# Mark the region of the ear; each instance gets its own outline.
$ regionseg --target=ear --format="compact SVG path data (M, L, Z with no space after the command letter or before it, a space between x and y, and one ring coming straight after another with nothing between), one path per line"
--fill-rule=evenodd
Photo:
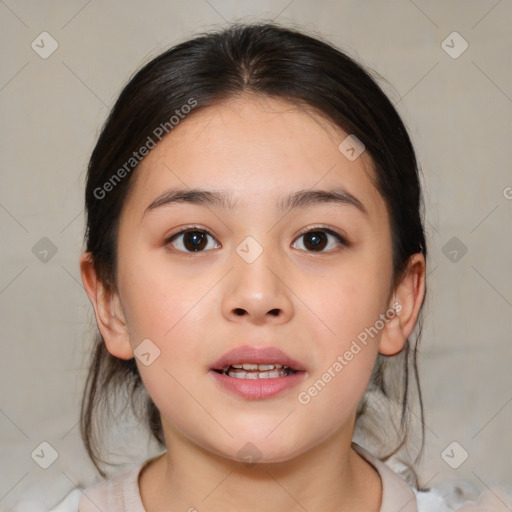
M394 355L398 353L402 350L407 339L411 334L416 323L425 294L425 281L426 265L424 257L422 253L416 253L410 257L407 268L403 277L393 291L393 297L388 307L395 310L395 315L386 322L381 334L379 345L379 352L384 355Z
M87 294L95 311L96 321L101 334L104 340L108 351L113 355L122 359L131 359L134 355L133 350L131 346L126 322L119 297L116 292L108 290L98 277L94 268L93 258L91 252L84 252L80 259L80 265L82 281Z

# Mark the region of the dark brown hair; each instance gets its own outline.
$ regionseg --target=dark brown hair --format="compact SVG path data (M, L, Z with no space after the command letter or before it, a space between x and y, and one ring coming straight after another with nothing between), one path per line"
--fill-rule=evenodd
M138 161L133 155L150 141L158 143L158 127L172 128L171 119L194 101L194 112L245 92L284 99L299 106L313 109L362 142L371 157L376 177L375 184L388 207L392 237L393 279L398 284L412 254L421 252L426 257L427 252L422 217L422 201L419 174L415 153L406 129L393 105L369 73L351 58L317 36L310 36L298 30L263 22L250 24L237 23L222 29L199 35L168 50L153 59L134 75L122 91L105 123L89 162L85 195L87 220L85 238L86 250L90 251L98 277L110 291L116 290L117 236L120 216ZM106 475L99 467L102 435L101 412L111 400L115 401L124 392L131 402L133 411L143 419L155 440L164 447L164 441L159 411L147 395L142 409L133 399L143 387L134 359L124 360L111 356L100 334L96 339L84 392L81 413L81 432L88 454L101 475ZM412 349L407 339L400 365L401 440L394 452L406 442L408 433L410 364L417 387L421 420L421 456L424 440L423 408L416 357L422 322L420 313L420 332ZM369 387L384 396L390 396L385 377L390 358L379 354ZM358 422L365 414L366 407L364 397L358 410Z

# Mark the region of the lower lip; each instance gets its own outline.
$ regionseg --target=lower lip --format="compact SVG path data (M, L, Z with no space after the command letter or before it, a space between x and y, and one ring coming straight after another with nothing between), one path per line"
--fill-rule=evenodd
M246 399L253 400L259 400L269 398L277 395L295 386L301 382L305 375L305 371L299 371L294 374L282 377L263 379L242 379L228 376L212 370L210 372L220 385L229 391Z

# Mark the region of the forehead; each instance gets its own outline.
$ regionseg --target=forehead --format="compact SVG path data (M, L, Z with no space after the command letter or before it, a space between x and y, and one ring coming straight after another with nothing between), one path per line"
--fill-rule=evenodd
M129 200L134 209L146 208L160 193L169 188L205 188L229 193L240 208L258 200L267 206L272 200L276 205L284 195L296 190L342 187L361 200L371 215L381 216L386 207L373 182L375 174L371 159L365 151L351 162L338 147L350 135L311 109L295 105L286 100L245 94L196 111L180 122L141 162L134 175Z

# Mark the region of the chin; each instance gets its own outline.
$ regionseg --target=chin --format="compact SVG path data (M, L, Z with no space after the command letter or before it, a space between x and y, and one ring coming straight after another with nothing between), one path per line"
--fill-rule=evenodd
M263 435L257 436L246 435L234 436L234 439L228 439L225 446L218 446L218 438L216 443L205 448L215 454L230 460L248 464L261 463L276 463L289 461L302 454L307 448L285 432L283 438L276 434L273 439L267 438Z

